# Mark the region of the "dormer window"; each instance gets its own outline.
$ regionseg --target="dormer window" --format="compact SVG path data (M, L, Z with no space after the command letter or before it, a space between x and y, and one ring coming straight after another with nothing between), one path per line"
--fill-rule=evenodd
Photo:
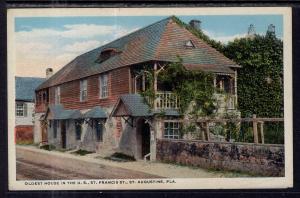
M99 63L103 62L111 57L115 56L117 54L121 52L116 49L112 48L109 48L107 49L102 50L99 57L98 62L101 62Z
M192 41L191 40L187 40L189 41L186 41L185 46L187 48L195 48L195 47Z

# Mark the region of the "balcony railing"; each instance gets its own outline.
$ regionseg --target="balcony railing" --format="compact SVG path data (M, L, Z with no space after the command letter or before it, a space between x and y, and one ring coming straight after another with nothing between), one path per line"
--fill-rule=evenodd
M180 104L179 102L179 98L173 92L167 91L156 92L156 97L154 101L149 101L149 99L148 98L148 102L154 106L154 109L178 109ZM237 104L236 103L236 95L226 94L228 95L222 94L215 94L216 99L217 99L219 104L219 108L225 108L229 110L233 110L236 109Z
M179 100L177 96L174 93L165 91L166 92L158 92L156 93L156 97L154 105L155 110L156 109L178 109L179 107Z

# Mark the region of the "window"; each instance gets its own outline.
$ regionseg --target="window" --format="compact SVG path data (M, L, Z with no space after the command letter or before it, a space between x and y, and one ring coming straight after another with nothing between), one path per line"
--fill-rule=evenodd
M100 122L96 120L95 123L96 135L97 141L103 142L101 141L103 141L103 124Z
M189 40L185 43L185 47L188 48L194 48L195 47L192 41L190 40Z
M60 104L60 87L58 86L59 87L55 87L55 104Z
M104 74L100 76L100 81L99 79L100 85L99 84L100 89L100 98L107 98L108 96L108 75L106 74Z
M81 103L82 101L86 101L87 97L87 80L81 80L80 83L80 99Z
M76 140L80 140L81 139L82 127L80 122L75 122L75 126L76 136Z
M27 105L24 103L16 103L16 116L21 117L26 117L27 115Z
M179 123L177 122L165 122L164 125L165 123L164 130L164 138L173 139L179 139L180 137Z
M59 121L57 120L53 120L53 137L56 138L57 138L57 132L59 125Z

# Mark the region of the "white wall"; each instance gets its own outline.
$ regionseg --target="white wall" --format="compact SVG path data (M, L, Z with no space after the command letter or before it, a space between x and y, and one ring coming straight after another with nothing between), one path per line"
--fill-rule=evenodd
M32 125L33 127L34 123L34 115L33 117L34 111L34 103L30 102L25 102L23 103L27 104L27 115L23 117L16 116L15 122L16 126L21 125Z

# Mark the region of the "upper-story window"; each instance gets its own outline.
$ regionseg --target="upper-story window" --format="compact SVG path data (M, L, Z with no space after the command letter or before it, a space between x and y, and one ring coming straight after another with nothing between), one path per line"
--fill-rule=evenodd
M100 86L99 84L100 90L100 98L107 98L108 96L108 75L106 74L102 74L102 76L101 74L99 78Z
M191 40L187 40L189 41L186 41L185 46L187 48L195 48L195 46Z
M27 115L27 104L25 103L16 103L16 116L19 117L26 117Z
M86 80L81 80L80 83L80 101L86 101L87 97L87 80L85 79Z
M55 87L55 104L60 104L61 96L60 90L60 86L56 86L58 87Z

